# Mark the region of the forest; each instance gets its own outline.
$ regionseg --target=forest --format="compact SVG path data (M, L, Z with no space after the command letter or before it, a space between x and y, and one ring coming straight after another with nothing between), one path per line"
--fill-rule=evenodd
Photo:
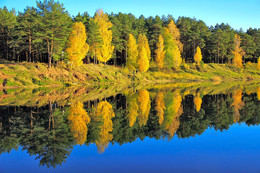
M248 62L257 63L260 70L260 63L258 59L260 56L260 28L250 28L246 31L234 29L227 24L221 23L214 26L207 26L205 22L196 18L182 17L175 19L171 15L165 16L145 17L142 15L137 17L132 14L115 13L107 14L101 9L97 10L93 18L86 12L75 16L71 16L61 3L51 0L45 0L43 1L37 1L37 7L28 7L22 12L18 12L14 9L10 10L6 7L0 8L0 57L2 61L29 62L41 62L48 63L48 66L56 65L62 62L72 66L78 66L84 63L100 63L126 67L130 70L136 70L142 72L147 71L151 65L159 68L157 69L168 68L177 69L181 64L190 63L195 63L199 66L204 63L234 64L237 67L243 67L243 63Z
M233 125L237 123L244 123L249 126L254 125L259 125L260 115L258 110L260 102L260 88L258 87L256 93L252 90L244 94L242 89L236 89L231 91L226 94L203 95L203 90L197 90L191 93L182 91L176 88L165 90L166 89L150 90L142 89L137 92L130 91L124 94L118 94L110 97L82 102L77 99L69 99L70 105L67 105L62 102L50 102L43 105L38 104L33 106L0 106L1 113L0 118L0 154L9 152L20 147L31 155L39 159L40 165L44 165L48 167L55 167L62 164L69 156L75 145L90 145L95 144L99 153L105 152L109 145L119 144L120 145L133 142L138 139L144 140L147 137L156 139L173 140L177 138L188 138L203 134L209 127L218 131L224 131L229 129Z

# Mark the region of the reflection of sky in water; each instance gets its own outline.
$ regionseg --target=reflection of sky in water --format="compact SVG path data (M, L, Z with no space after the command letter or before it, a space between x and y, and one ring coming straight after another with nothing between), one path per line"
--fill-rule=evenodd
M51 168L39 167L39 160L35 160L35 156L31 157L24 151L13 151L9 154L2 154L0 157L0 173L11 172L60 172L255 172L260 171L259 161L260 151L260 127L256 126L248 126L242 123L241 125L235 124L226 131L222 132L211 129L206 130L202 135L185 139L179 139L175 136L171 141L150 139L147 137L144 141L138 140L132 143L128 143L121 146L117 144L113 145L110 144L107 150L102 154L98 154L96 146L92 144L89 146L75 146L71 154L65 163L55 169Z

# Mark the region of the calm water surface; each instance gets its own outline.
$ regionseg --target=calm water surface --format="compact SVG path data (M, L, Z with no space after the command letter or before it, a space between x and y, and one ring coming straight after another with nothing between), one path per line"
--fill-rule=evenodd
M87 99L83 99L82 94L72 98L80 91L62 95L61 93L51 94L47 92L43 94L35 91L31 93L38 93L30 99L26 97L15 97L8 93L1 95L0 118L0 173L11 172L260 172L259 158L260 154L260 100L260 88L246 89L237 87L226 91L216 91L197 88L197 89L164 88L156 89L129 89L124 92L110 96L106 94L94 99L88 95Z

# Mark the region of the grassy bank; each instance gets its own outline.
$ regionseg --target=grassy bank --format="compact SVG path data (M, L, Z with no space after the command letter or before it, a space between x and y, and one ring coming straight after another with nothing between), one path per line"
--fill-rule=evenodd
M80 67L71 69L61 64L55 67L48 69L46 64L38 63L5 63L0 65L0 86L11 87L28 87L49 86L53 87L58 86L84 85L85 86L116 84L122 84L133 85L137 83L160 83L183 82L213 82L218 83L230 81L260 81L260 71L256 69L256 64L246 64L243 69L238 69L231 65L221 64L206 64L199 68L192 64L186 64L181 66L179 70L165 69L160 71L155 67L151 67L149 71L145 73L141 73L133 74L126 69L123 68L100 64L96 65L92 64L85 64Z

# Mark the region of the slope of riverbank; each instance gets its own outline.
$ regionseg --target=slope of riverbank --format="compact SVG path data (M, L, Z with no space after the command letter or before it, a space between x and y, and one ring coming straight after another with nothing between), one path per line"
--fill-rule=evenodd
M112 83L117 84L122 84L133 85L136 83L160 83L183 82L207 82L211 81L219 83L223 81L251 81L253 80L260 81L260 71L256 69L256 64L246 64L243 69L236 68L231 65L221 64L206 64L202 67L198 68L193 64L186 64L181 66L179 70L173 70L165 69L158 71L156 67L151 67L149 71L145 73L140 73L134 74L123 68L100 64L96 65L92 64L85 64L80 67L71 69L66 67L65 65L61 65L48 69L46 64L40 63L8 63L6 64L0 64L0 79L1 87L30 87L49 86L53 87L58 86L85 85L83 86L104 85L108 85Z

